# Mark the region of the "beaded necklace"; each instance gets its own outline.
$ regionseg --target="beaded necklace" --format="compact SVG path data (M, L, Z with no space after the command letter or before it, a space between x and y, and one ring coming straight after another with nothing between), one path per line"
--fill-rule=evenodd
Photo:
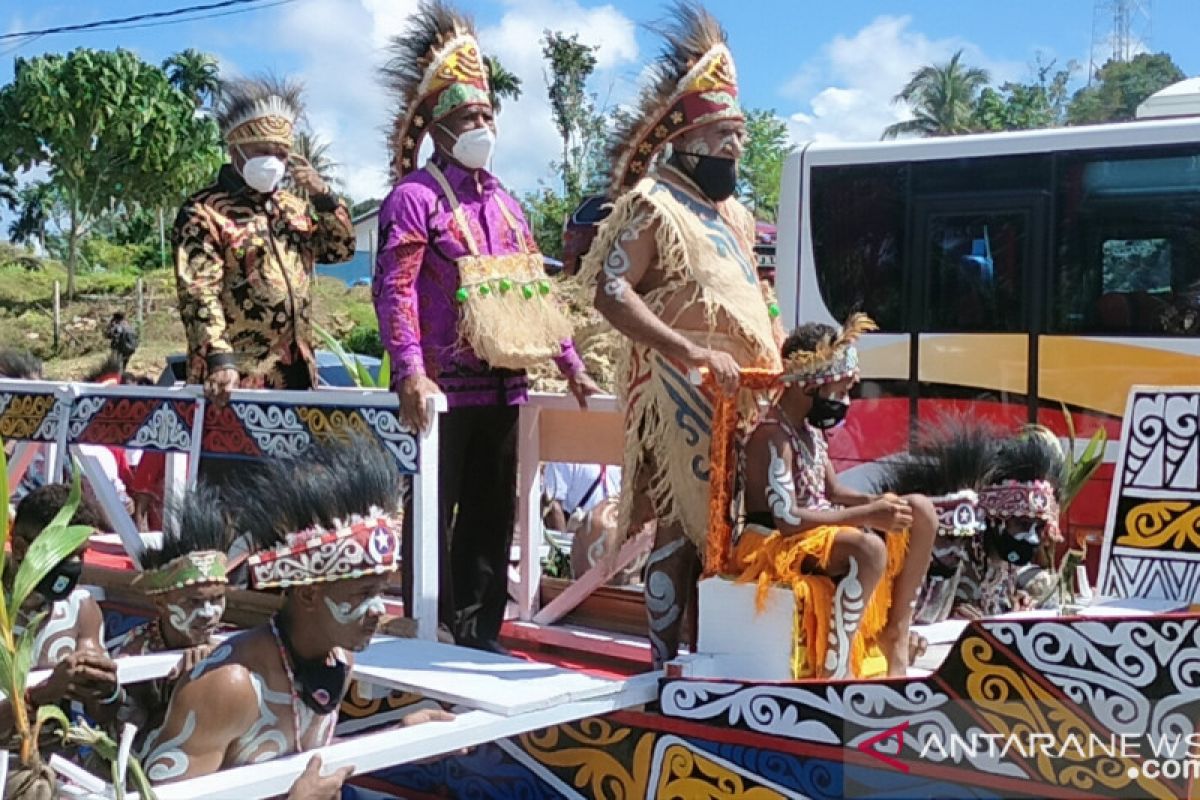
M277 614L270 618L270 625L289 684L291 708L295 733L296 752L303 752L300 712L299 708L302 701L300 697L290 657L284 643L284 639L277 624ZM328 745L332 740L335 726L331 726L324 742L320 746Z
M825 494L825 452L820 433L810 428L809 433L811 445L805 441L782 409L776 408L773 416L788 437L793 447L794 455L794 478L800 501L812 508L824 508L830 506Z

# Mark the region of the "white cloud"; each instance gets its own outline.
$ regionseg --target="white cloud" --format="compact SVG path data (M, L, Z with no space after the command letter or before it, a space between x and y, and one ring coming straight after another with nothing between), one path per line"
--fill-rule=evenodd
M419 0L357 0L333 3L326 0L301 0L283 10L274 43L298 58L297 74L305 83L309 122L318 134L331 143L331 155L341 166L340 175L349 194L354 198L381 197L389 190L386 134L393 112L392 102L379 81L379 68L386 59L386 46L390 38L404 29ZM599 46L595 86L603 95L611 84L617 97L633 91L620 78L620 69L638 57L634 23L610 5L588 7L575 0L505 0L505 11L497 22L479 29L482 51L496 56L523 81L521 100L506 102L499 122L500 131L494 168L501 179L519 193L536 188L538 180L550 178L549 164L559 147L546 96L540 41L544 28L579 34L582 42Z
M957 50L962 49L966 63L987 68L995 84L1020 77L1024 69L1022 65L989 59L975 44L959 38L932 39L911 28L911 17L880 16L851 36L838 36L822 48L821 54L806 65L782 87L783 94L797 100L807 100L806 106L789 115L789 126L794 140L875 141L888 125L912 117L904 104L893 104L892 99L917 69L926 64L945 61Z

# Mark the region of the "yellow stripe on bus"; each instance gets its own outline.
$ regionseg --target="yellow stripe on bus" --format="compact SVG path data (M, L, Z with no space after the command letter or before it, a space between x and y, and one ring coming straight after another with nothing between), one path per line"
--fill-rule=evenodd
M1070 405L1120 416L1124 414L1129 389L1134 385L1193 385L1200 374L1200 357L1153 347L1074 337L1040 337L1039 368L1039 393L1043 399L1065 402Z
M975 334L969 335L947 334L920 334L919 339L919 381L973 387L1023 395L1028 392L1028 336L1023 334Z

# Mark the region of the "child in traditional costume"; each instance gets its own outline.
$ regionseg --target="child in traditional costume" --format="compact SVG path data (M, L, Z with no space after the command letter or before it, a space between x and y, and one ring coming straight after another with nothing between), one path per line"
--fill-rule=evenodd
M400 538L399 476L391 457L372 442L356 440L314 448L294 461L272 461L229 497L227 507L238 509L237 529L249 532L259 549L247 561L253 587L286 590L284 608L266 624L251 629L220 645L175 687L163 727L148 740L147 774L153 781L170 781L207 774L223 768L259 762L323 746L332 739L341 701L349 685L353 653L367 647L385 611L382 592L398 562ZM417 712L404 720L406 725L451 717L440 712Z
M128 688L128 699L117 719L135 724L144 735L161 726L178 676L189 672L212 651L224 611L227 580L226 570L227 524L215 491L202 485L190 491L168 518L161 543L146 548L140 556L141 571L131 585L141 591L155 607L156 616L109 643L109 652L113 658L169 651L183 651L182 662L172 675L160 680L138 683Z
M411 18L407 32L394 40L385 76L399 104L390 140L396 185L379 210L379 254L372 286L382 340L391 357L393 389L399 394L404 418L414 430L426 426L429 397L444 393L449 411L440 418L439 479L439 617L460 644L503 653L498 639L507 599L507 570L516 512L516 450L518 411L527 398L526 369L553 359L582 407L586 396L597 392L571 342L571 325L558 300L520 206L488 170L496 133L485 65L470 20L442 2L425 1ZM426 134L434 141L434 155L422 168L416 162ZM410 536L405 536L405 566L411 564Z
M849 408L849 392L859 378L856 339L875 325L863 314L853 316L842 331L818 323L803 326L791 334L782 347L784 390L745 444L745 527L736 544L733 561L742 570L739 580L759 582L761 603L771 583L789 583L795 592L804 647L796 646L806 663L793 665L797 673L838 679L861 674L868 644L877 645L886 659L888 676L905 676L909 658L909 632L914 598L926 569L937 522L933 507L924 496L867 495L840 484L828 455L825 433L842 422Z
M921 623L937 622L950 617L972 619L993 616L1032 605L1030 598L1017 588L1019 570L1031 563L1044 542L1058 543L1059 493L1064 482L1065 463L1057 439L1033 430L1006 438L988 425L952 419L924 433L921 440L908 456L889 463L878 483L880 489L896 492L924 491L932 496L941 518L929 572L920 592L916 618Z
M596 309L627 339L619 356L617 386L625 411L625 451L620 519L627 536L651 519L657 520L656 539L646 567L645 590L653 662L659 666L676 656L694 595L707 537L710 455L715 388L695 387L688 380L692 368L708 368L722 391L736 391L742 366L779 370L779 332L772 319L778 312L757 281L754 218L733 196L746 137L744 115L738 103L736 71L721 25L695 3L678 3L666 31L664 54L651 66L651 78L637 110L613 137L613 212L601 225L578 278L593 295ZM747 420L756 413L758 397L748 391L741 393L741 409Z

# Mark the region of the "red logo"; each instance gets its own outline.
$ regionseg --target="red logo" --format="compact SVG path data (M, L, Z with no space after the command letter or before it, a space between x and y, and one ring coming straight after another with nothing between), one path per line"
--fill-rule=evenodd
M903 751L904 745L904 732L908 729L910 722L906 721L874 736L858 744L858 749L864 753L883 762L889 766L906 774L910 771L910 767L891 755L878 751L877 745L896 737L898 744L895 754L899 755Z

